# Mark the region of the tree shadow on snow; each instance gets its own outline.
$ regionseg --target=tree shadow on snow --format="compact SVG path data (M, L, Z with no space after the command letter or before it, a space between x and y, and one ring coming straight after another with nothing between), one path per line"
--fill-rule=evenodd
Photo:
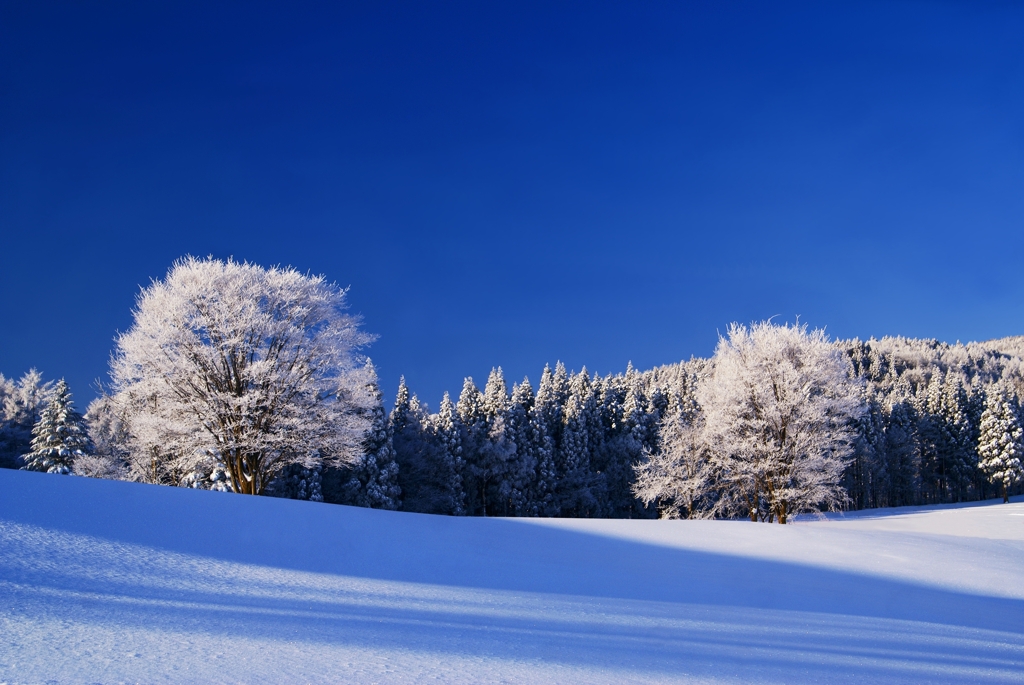
M672 548L508 520L434 517L36 474L0 472L0 537L5 548L0 567L9 613L29 615L54 611L99 623L291 639L586 664L669 673L721 673L725 663L741 678L747 672L836 681L846 668L860 680L907 677L954 681L977 678L1013 681L1024 667L1024 601L963 593L877 577L797 564Z

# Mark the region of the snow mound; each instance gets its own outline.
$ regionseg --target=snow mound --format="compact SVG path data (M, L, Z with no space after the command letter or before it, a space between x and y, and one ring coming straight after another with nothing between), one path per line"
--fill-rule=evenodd
M467 682L647 683L652 682L1022 682L1024 670L1024 504L897 509L775 526L737 522L450 518L13 471L0 470L0 680L10 683L226 682Z

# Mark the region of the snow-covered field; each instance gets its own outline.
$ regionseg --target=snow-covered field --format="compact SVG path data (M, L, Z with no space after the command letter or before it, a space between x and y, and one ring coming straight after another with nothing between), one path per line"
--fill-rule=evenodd
M1024 502L878 511L782 526L733 522L608 521L446 518L23 472L0 470L0 680L8 683L303 682L553 682L562 683L695 682L1024 682Z

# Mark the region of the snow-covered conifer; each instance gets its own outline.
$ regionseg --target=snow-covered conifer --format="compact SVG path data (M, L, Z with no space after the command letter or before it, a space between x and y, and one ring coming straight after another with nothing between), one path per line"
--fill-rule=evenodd
M559 478L556 490L556 499L560 515L570 517L583 517L597 515L590 464L590 451L596 442L595 429L600 424L596 414L597 402L585 367L581 372L572 376L569 381L568 394L564 412L564 424L557 464Z
M889 405L885 408L883 450L888 483L887 506L903 506L920 502L921 478L921 442L919 436L919 422L910 385L906 380L900 380L893 387L888 399Z
M948 475L950 498L956 501L961 501L969 495L977 468L977 444L976 427L970 422L970 400L961 375L957 373L948 373L942 391L942 407L944 438L944 458Z
M92 444L81 415L75 411L68 386L62 378L53 390L52 396L33 429L32 451L23 457L26 470L65 474L71 474L76 459L89 455L92 451Z
M458 516L465 514L465 494L463 484L463 472L465 464L462 455L462 440L463 430L459 416L449 394L445 391L436 420L436 433L441 449L441 459L438 470L444 497L443 505L447 513Z
M403 509L411 511L428 512L433 503L427 483L430 473L430 447L428 438L424 431L424 421L426 417L418 400L410 393L403 375L400 381L394 405L389 416L389 426L391 431L395 458L398 465L398 485L402 491Z
M536 516L538 512L534 499L534 491L537 477L536 464L537 443L536 426L530 419L530 414L534 404L534 393L528 378L524 378L522 382L513 386L508 412L508 427L515 446L514 455L508 465L508 475L510 487L511 513L517 516Z
M1024 479L1024 433L1014 402L1007 391L1001 387L996 387L990 391L982 414L978 450L980 459L979 466L992 483L1000 487L1004 503L1009 501L1009 488Z
M492 369L483 393L482 408L486 423L486 437L481 443L477 461L472 467L481 485L486 515L506 516L512 514L512 483L509 471L510 463L515 459L516 447L514 432L509 422L509 395L501 366Z
M927 385L919 395L916 404L920 421L919 433L921 448L921 465L922 495L926 502L947 502L949 489L949 467L947 443L948 434L945 428L945 416L943 404L943 389L945 376L941 369L935 368Z
M6 380L3 384L3 403L0 407L2 418L0 422L0 468L19 468L22 464L21 455L30 450L33 435L32 431L48 401L53 388L53 381L43 382L41 373L34 369L30 369L16 382Z
M560 380L546 364L542 374L530 419L536 441L534 445L537 464L537 474L531 506L539 516L558 516L558 505L555 498L559 475L556 461L557 441L561 436L562 400ZM559 365L562 371L560 375L564 380L564 366Z

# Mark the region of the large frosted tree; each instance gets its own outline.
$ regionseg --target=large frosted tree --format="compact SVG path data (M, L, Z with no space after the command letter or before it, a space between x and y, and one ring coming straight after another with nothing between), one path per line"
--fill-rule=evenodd
M254 264L187 257L176 262L162 281L155 281L138 296L132 328L119 337L112 365L113 388L124 411L131 448L131 465L135 478L176 483L200 468L222 468L234 493L259 494L290 463L313 469L328 463L349 464L358 458L369 423L373 401L365 387L358 350L373 339L359 329L358 318L346 314L345 291L321 277L303 274L292 268L263 268Z
M62 378L56 385L49 401L32 431L31 451L23 457L25 470L40 471L51 473L70 474L77 460L90 455L92 451L92 444L81 415L75 411L68 384Z
M720 338L713 361L714 370L697 389L697 400L705 413L705 435L713 463L722 475L721 485L729 497L740 503L750 519L786 523L793 514L840 506L846 499L840 480L852 449L853 423L864 411L859 381L854 378L849 358L819 330L808 332L806 325L778 325L765 321L748 327L733 323L726 338Z

